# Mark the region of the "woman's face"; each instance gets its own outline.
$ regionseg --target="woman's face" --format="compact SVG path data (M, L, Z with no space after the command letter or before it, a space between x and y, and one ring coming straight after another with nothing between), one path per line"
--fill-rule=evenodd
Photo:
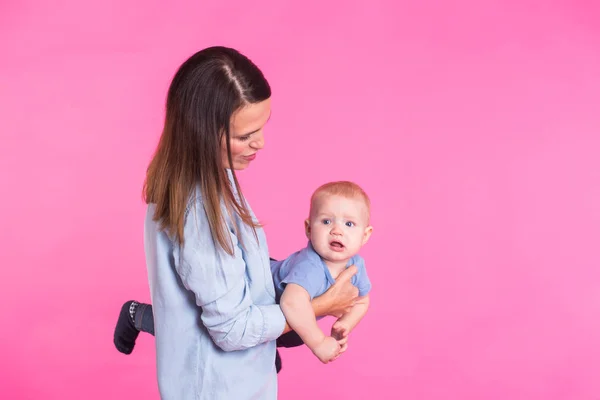
M229 166L227 154L227 147L224 141L222 145L222 159L225 168L231 168L235 170L243 170L256 158L257 152L264 147L264 140L263 129L271 115L270 98L261 102L243 106L234 113L231 119L230 128L230 147L233 166Z

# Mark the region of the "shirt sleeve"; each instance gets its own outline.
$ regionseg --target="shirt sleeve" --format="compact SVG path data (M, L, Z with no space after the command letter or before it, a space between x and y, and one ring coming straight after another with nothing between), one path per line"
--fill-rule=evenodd
M283 332L285 325L285 319L279 305L259 305L253 304L246 272L246 266L236 236L228 229L233 244L234 256L229 255L212 239L206 215L202 205L197 203L188 213L184 225L184 234L185 242L183 246L176 246L175 267L185 287L194 293L197 305L202 308L201 320L216 345L225 351L243 350L278 338Z
M359 256L357 256L354 263L357 268L357 272L353 278L353 284L358 288L360 297L366 296L370 291L372 287L371 283L366 270L365 262L363 258Z
M324 275L322 266L316 264L307 258L300 261L294 261L286 275L282 278L281 282L286 285L291 283L296 284L304 288L310 296L311 300L318 294L323 284Z

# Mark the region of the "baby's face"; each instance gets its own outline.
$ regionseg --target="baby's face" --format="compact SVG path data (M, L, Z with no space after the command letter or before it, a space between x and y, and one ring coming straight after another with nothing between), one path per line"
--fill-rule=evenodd
M323 195L317 197L312 206L311 216L306 222L306 234L318 254L327 261L340 262L349 259L357 253L370 237L373 228L369 226L369 213L366 205L361 198L349 198L341 196L329 196Z

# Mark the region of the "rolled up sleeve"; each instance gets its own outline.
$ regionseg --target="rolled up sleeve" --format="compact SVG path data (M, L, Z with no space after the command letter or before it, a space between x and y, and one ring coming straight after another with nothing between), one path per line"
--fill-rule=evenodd
M246 271L246 265L236 236L229 230L234 250L233 256L226 253L212 238L209 228L206 214L201 204L197 204L187 214L184 227L185 245L177 247L174 255L176 269L185 287L194 293L197 305L202 308L201 320L216 345L225 351L243 350L278 338L284 330L285 319L279 305L257 305L253 303Z

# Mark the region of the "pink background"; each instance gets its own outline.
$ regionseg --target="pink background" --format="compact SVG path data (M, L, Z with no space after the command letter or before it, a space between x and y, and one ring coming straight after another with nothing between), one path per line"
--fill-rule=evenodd
M177 66L197 49L218 43L238 48L259 63L273 86L273 116L268 126L267 147L241 179L255 212L265 221L272 254L281 258L305 244L302 226L312 189L330 179L352 179L364 186L372 198L374 234L364 253L374 286L371 311L352 336L348 353L333 365L321 366L306 348L284 350L280 387L281 399L452 399L600 400L600 94L600 9L594 2L581 0L343 1L182 2L62 1L4 1L0 7L0 173L2 184L1 279L0 399L157 399L153 338L144 335L131 356L120 355L112 345L113 326L121 303L131 298L149 300L142 242L143 205L140 192L145 170L160 133L166 89Z

